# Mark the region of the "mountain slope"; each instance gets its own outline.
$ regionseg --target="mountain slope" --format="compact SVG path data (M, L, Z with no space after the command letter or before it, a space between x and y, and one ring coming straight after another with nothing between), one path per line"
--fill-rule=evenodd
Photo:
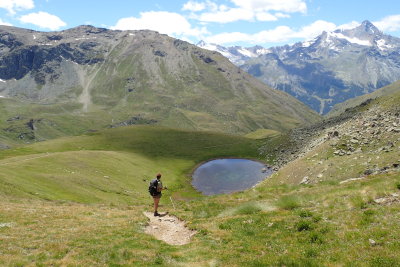
M236 67L218 53L207 51L179 40L150 31L115 31L83 26L59 32L44 33L4 26L0 26L0 87L1 103L8 112L7 120L18 116L25 118L24 124L35 121L55 115L50 109L55 107L69 111L61 114L66 117L75 116L82 127L88 119L97 121L98 126L146 123L189 129L210 130L233 133L246 133L261 128L267 128L284 131L297 125L317 121L318 116L301 103L288 95L268 87ZM30 102L39 105L44 111L21 115L18 100L21 107ZM12 98L14 107L9 106L11 102L7 98ZM3 128L11 128L3 123Z
M399 266L400 251L398 215L400 211L399 132L387 131L387 127L399 120L400 90L351 111L349 116L312 128L299 130L296 140L305 142L305 152L270 177L253 188L227 195L201 196L190 187L190 180L186 175L200 161L219 156L258 157L260 142L236 136L175 130L151 126L126 127L44 142L9 150L0 151L0 224L1 237L8 242L0 242L0 264L5 266L26 265L38 265L107 266L111 265L170 266L207 266L211 265L236 266ZM146 190L149 175L154 175L154 167L162 171L164 184L169 187L161 200L160 211L176 216L196 233L189 244L182 246L172 246L156 239L143 230L150 223L143 213L151 211L151 199ZM283 151L279 145L289 145L274 135L265 140L272 156ZM311 130L315 139L304 141ZM327 133L337 130L339 135Z
M241 60L236 59L232 62L246 62L239 66L272 87L287 92L303 102L321 114L327 113L336 104L357 96L372 92L377 89L394 82L400 79L400 39L383 33L368 21L364 21L361 25L353 29L342 30L338 29L332 32L324 32L313 40L280 47L274 47L264 50L260 54L250 57L243 55Z
M370 101L373 99L380 97L389 96L393 96L398 92L400 91L400 81L398 81L394 83L379 89L369 94L364 95L354 98L348 100L342 103L340 103L334 106L331 111L326 116L331 117L344 113L346 109L350 109L358 106L362 104L365 105Z
M381 175L395 172L395 177L399 177L400 137L400 83L396 82L373 93L376 98L371 98L367 101L361 101L364 96L347 105L345 110L337 109L338 114L333 114L321 122L310 127L295 129L289 133L288 142L277 150L284 152L277 156L276 164L284 167L273 180L280 182L282 177L291 183L310 183L314 184L329 180L342 181L354 178L358 180L366 179L370 174ZM269 149L267 144L266 153ZM298 169L297 173L292 171Z

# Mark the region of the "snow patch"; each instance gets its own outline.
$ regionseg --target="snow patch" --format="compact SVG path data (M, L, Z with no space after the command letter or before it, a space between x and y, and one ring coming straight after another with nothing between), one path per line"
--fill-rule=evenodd
M215 51L219 52L225 57L229 59L232 59L230 58L235 57L230 53L225 51L221 51L215 50Z
M272 52L270 51L272 50L263 48L261 49L257 49L256 52L257 55L262 55L267 54Z
M376 41L377 45L380 50L385 50L393 48L395 48L391 45L385 43L387 42L383 39L379 39L381 40Z
M33 37L34 40L37 39L37 38L34 34Z
M218 51L218 49L217 45L211 44L206 44L200 47L207 50L215 51Z
M133 33L129 33L129 36L135 36L135 34Z
M0 78L0 82L6 83L6 81L1 79Z
M311 41L306 41L302 43L302 47L306 47L305 48L310 46L314 43Z
M255 57L258 56L252 53L252 52L246 49L242 48L241 48L237 50L239 51L238 52L243 55L249 57Z
M372 46L372 44L367 40L363 40L356 38L351 38L342 34L343 33L329 33L333 36L340 39L344 39L350 42L351 43L358 44L364 46Z

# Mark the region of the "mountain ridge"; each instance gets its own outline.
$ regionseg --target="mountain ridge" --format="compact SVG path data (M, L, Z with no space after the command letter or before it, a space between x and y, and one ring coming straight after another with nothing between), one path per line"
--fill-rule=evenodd
M332 32L324 32L312 40L297 43L293 44L265 49L264 53L251 57L243 55L239 58L232 58L232 62L270 86L288 93L305 103L320 114L326 114L336 104L357 96L372 92L395 81L400 79L400 38L387 35L382 32L367 20L360 25L352 29L338 29ZM236 48L236 51L241 51L246 48Z
M270 88L250 75L235 66L218 53L202 49L183 41L152 31L117 31L87 26L82 26L59 32L39 32L13 27L1 26L0 33L0 103L7 111L0 126L9 136L34 136L45 121L47 126L64 124L66 128L56 130L62 133L72 128L89 129L115 125L150 123L171 127L243 134L262 128L284 131L301 124L313 122L319 119L318 115L310 110L303 104L285 93ZM79 127L66 126L69 120L74 120ZM36 123L34 128L28 126L31 120ZM33 105L31 109L26 107L27 102ZM24 118L19 120L8 120L15 117ZM87 121L94 121L96 125Z

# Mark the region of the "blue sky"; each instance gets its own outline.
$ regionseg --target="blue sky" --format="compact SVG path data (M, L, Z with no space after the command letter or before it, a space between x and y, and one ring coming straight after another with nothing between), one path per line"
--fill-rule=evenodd
M369 20L386 33L400 38L400 4L398 0L268 0L147 0L143 1L129 0L114 0L110 1L90 0L0 0L0 24L9 25L43 31L53 31L62 30L85 24L113 29L129 30L148 29L155 30L168 35L195 43L202 40L227 46L236 45L252 46L257 44L266 47L292 43L299 41L312 39L323 31L353 27L365 20Z

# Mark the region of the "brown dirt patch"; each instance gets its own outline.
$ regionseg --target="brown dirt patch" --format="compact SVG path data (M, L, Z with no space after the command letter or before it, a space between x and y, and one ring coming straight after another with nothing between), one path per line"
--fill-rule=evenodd
M162 214L162 216L155 216L150 212L144 212L144 215L150 220L148 225L145 229L145 233L153 235L156 239L161 240L171 245L184 245L190 243L191 237L197 232L187 228L184 221L182 221L176 217L171 215L166 214Z

